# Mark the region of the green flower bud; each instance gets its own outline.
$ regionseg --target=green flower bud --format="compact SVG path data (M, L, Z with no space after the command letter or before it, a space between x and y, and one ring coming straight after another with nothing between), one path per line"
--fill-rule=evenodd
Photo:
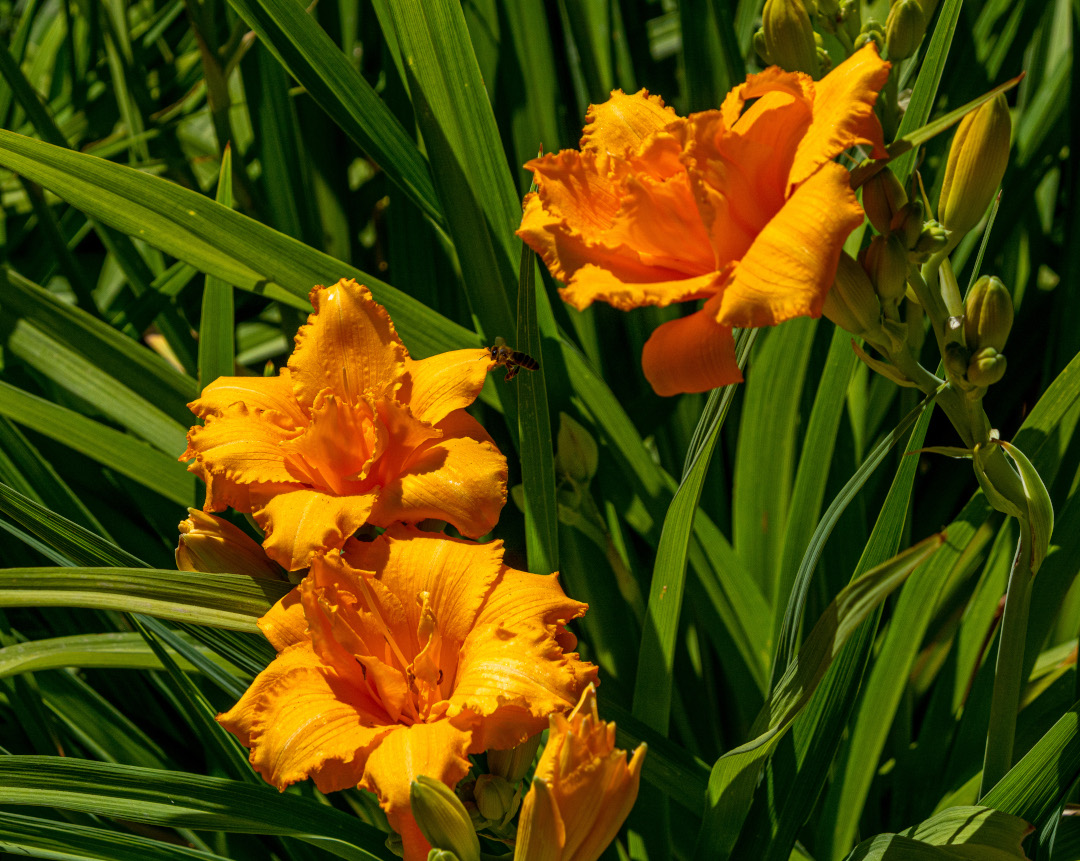
M537 733L517 746L506 750L487 750L487 760L489 771L512 783L516 783L524 778L535 758L541 739L541 733Z
M431 849L428 854L427 861L459 861L458 856L451 852L439 849Z
M946 347L942 362L946 371L949 381L964 391L971 389L966 380L969 362L969 352L961 345L954 342L948 342Z
M587 485L596 473L598 466L598 447L595 440L586 429L567 414L560 412L560 421L557 439L557 449L555 459L556 472L567 477L577 484Z
M522 797L520 787L496 775L484 774L477 778L473 791L475 802L480 813L483 817L501 827L508 823L516 813L520 805Z
M859 0L843 0L840 6L840 16L842 29L847 37L853 41L858 37L861 29L861 13Z
M411 783L410 802L413 815L423 835L434 848L450 851L461 861L479 861L480 850L479 842L470 817L464 806L451 789L441 781L422 775Z
M931 255L948 247L949 239L951 232L936 221L930 221L925 223L922 231L912 250L918 262L925 262Z
M862 187L862 205L873 227L881 234L887 234L890 230L890 225L897 212L907 203L907 195L902 185L890 169L885 167L869 179Z
M1006 372L1006 357L992 347L984 347L973 355L967 369L967 377L970 383L979 388L984 388L1000 381Z
M882 325L882 310L880 301L862 266L846 253L841 252L834 285L826 296L822 313L840 328L866 340L880 343L879 333Z
M905 249L909 250L914 248L923 230L924 218L924 210L921 202L917 200L911 200L902 206L896 213L891 223L891 231L900 235Z
M953 245L979 222L996 195L1008 161L1011 132L1011 121L1005 94L1000 94L966 116L961 122L950 149L938 207L938 217L941 223L954 233L950 240Z
M772 62L788 71L803 71L817 78L819 69L814 33L804 0L766 0L763 12L763 26L766 50Z
M919 0L896 0L890 9L886 25L886 37L887 55L889 60L900 60L911 56L917 48L925 32L926 22Z
M753 39L753 46L755 51L765 66L775 65L768 52L766 44L764 29L762 28L755 32Z
M390 853L400 858L404 856L403 842L400 834L392 831L385 837L384 845Z
M870 42L874 42L879 54L884 53L885 43L884 31L880 24L873 19L868 19L862 26L859 35L855 38L853 47L856 51L860 49Z
M896 234L874 237L865 254L864 265L877 294L882 301L896 303L905 295L908 271L908 254L900 237Z
M1014 316L1012 300L1008 290L998 278L983 275L972 287L965 302L964 332L966 344L970 350L977 351L985 347L991 347L999 351L1003 349L1012 327Z

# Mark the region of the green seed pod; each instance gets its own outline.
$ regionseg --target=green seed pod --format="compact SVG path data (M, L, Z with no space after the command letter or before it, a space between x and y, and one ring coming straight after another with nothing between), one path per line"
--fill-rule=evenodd
M434 848L451 852L461 861L479 861L480 851L479 842L470 817L464 806L451 789L441 781L422 775L411 783L410 802L413 815L423 835Z
M804 0L766 0L763 12L763 26L766 51L772 62L788 71L802 71L816 78L820 74L814 33Z
M866 252L864 266L877 294L883 302L897 303L905 294L908 271L908 254L900 237L896 233L891 235L874 237Z
M976 387L983 388L996 383L1002 379L1006 370L1006 357L992 347L984 347L972 356L967 369L967 379Z
M893 219L898 211L907 203L907 195L902 185L890 169L885 167L869 179L862 187L862 205L873 227L881 234L888 234Z
M913 249L922 232L924 223L924 210L921 202L917 200L911 200L902 206L895 215L891 223L891 231L900 235L901 239L906 250Z
M974 352L989 347L997 351L1003 350L1012 327L1014 316L1013 304L1008 290L998 278L983 275L972 287L965 302L964 334L967 347Z
M868 277L861 265L847 254L841 252L834 285L826 296L822 313L836 325L852 334L872 342L880 342L882 310L880 302Z
M886 24L886 42L888 59L895 61L907 58L914 54L925 32L926 23L922 8L918 0L896 0L890 9Z
M950 242L954 247L961 237L978 223L993 200L1007 165L1011 133L1011 120L1005 94L1000 94L963 118L950 148L938 209L938 218L943 225L953 232Z

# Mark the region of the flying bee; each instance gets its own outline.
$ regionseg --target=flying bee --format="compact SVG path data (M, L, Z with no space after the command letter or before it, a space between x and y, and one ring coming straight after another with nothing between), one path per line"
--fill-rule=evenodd
M506 367L505 381L511 381L521 368L532 371L539 369L539 363L532 357L522 352L514 350L508 346L502 337L496 337L494 345L489 350L491 359L498 365Z

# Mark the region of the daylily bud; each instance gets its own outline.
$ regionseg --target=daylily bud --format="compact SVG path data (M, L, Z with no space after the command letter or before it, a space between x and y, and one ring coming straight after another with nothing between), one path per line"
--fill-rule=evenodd
M774 65L767 50L764 29L760 28L754 33L753 40L753 48L765 66Z
M859 50L870 42L874 43L879 54L884 53L885 43L884 31L880 24L875 19L868 19L862 26L859 34L855 39L853 45L855 51Z
M438 849L431 849L428 854L427 861L460 861L457 855L449 851Z
M858 37L861 29L861 13L859 0L843 0L840 6L840 15L843 31L853 42Z
M615 725L599 720L594 688L590 685L570 715L552 714L548 743L537 766L536 775L521 810L514 861L596 861L613 839L632 808L637 796L646 745L639 746L628 763L626 753L614 747Z
M208 573L225 573L246 574L254 577L274 579L284 579L282 569L268 557L262 547L238 528L224 519L193 508L188 508L189 518L179 524L180 538L174 555L178 570Z
M533 762L541 740L541 734L537 733L517 746L506 750L487 750L487 762L490 772L497 775L512 783L516 783L524 777Z
M903 187L890 168L885 167L869 179L862 187L862 205L873 227L881 234L888 234L891 223L896 214L907 202L907 195Z
M974 352L986 347L991 347L998 351L1004 348L1013 323L1014 313L1011 297L1007 288L998 278L983 275L972 287L967 297L965 305L964 333L967 347Z
M862 266L843 251L840 256L834 285L826 296L822 314L841 328L865 340L876 341L875 333L881 329L882 308L878 297Z
M515 784L511 783L496 775L484 774L477 777L473 790L474 798L479 812L485 819L496 823L497 827L502 827L516 814L521 802L521 789Z
M896 0L890 9L886 25L886 35L887 55L889 60L900 60L911 56L915 51L925 32L926 23L920 3L916 0Z
M417 779L411 782L410 803L413 815L423 835L434 848L450 851L461 861L479 861L480 849L477 836L468 813L453 791L442 782L421 774Z
M557 447L555 459L555 466L557 473L564 475L579 484L588 484L596 473L598 466L598 444L585 428L565 413L560 413L560 421L557 438Z
M895 234L875 236L866 252L864 265L877 294L884 302L897 302L905 295L908 270L908 254L899 236Z
M817 78L819 70L814 32L806 7L803 0L766 0L763 12L763 26L766 50L772 62L788 71L803 71Z
M924 224L924 228L911 251L918 262L923 262L935 253L948 247L949 239L951 232L936 221L929 221Z
M921 202L917 200L910 200L898 210L891 223L891 232L898 233L903 241L904 248L909 250L913 248L921 235L923 228L924 210Z
M953 244L978 223L993 200L1006 168L1010 148L1011 122L1005 94L1000 94L964 117L954 138L949 153L938 209L939 221L953 232Z
M1000 382L1006 371L1006 357L992 347L984 347L973 355L967 369L967 379L974 385L981 388Z

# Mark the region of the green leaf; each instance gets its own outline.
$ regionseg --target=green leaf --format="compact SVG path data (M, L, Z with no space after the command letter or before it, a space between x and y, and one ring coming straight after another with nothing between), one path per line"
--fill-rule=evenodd
M43 756L0 756L0 804L54 807L160 826L261 834L295 835L349 861L382 860L382 834L359 820L323 804L255 784L177 772Z
M89 858L107 861L225 861L223 856L130 834L0 811L0 845L13 855L50 858Z
M964 858L970 861L1009 861L1013 859L1027 859L1021 843L1031 831L1030 825L1022 819L985 807L969 806L950 808L899 834L884 834L863 842L848 856L847 861L957 861Z
M943 0L932 37L926 52L908 104L897 132L898 138L902 138L916 129L926 124L938 94L938 90L959 17L962 0ZM916 150L911 148L893 163L892 169L901 182L905 183L915 167Z
M1054 511L1047 489L1038 471L1024 453L1014 445L1003 440L998 443L1014 462L1020 475L1028 505L1027 517L1025 523L1031 534L1031 558L1030 567L1032 575L1036 574L1048 552L1054 524Z
M28 428L56 440L107 467L153 490L172 502L185 506L191 504L195 497L194 476L174 458L129 435L113 429L71 410L25 392L0 380L0 414Z
M0 677L30 672L67 667L91 668L162 669L163 665L138 633L123 632L70 635L26 642L0 648ZM215 659L214 653L204 647L193 646L211 661ZM195 669L189 661L179 658L179 665L185 672Z
M660 733L667 734L670 711L675 647L683 598L689 543L696 511L713 452L736 389L734 384L712 391L698 424L697 445L692 444L683 478L669 508L659 545L651 584L634 688L633 716ZM736 343L736 360L740 368L744 367L758 329L740 330Z
M437 223L444 223L444 217L436 196L428 166L413 139L364 78L303 5L291 0L229 0L230 4L253 30L284 67L338 126L385 171L388 177L427 215Z
M514 233L521 219L521 203L508 168L498 131L458 0L427 0L422 4L409 0L386 0L385 7L391 12L417 120L429 154L435 186L445 211L454 213L447 226L461 263L464 285L478 330L487 342L516 331L513 314L516 293L513 263L518 255Z
M403 340L417 358L479 344L475 335L370 275L307 246L199 194L162 179L85 154L68 151L0 129L0 165L41 184L87 214L239 288L274 299L301 310L310 310L307 295L315 284L332 284L345 276L365 283L390 313Z
M1021 817L1041 829L1080 774L1080 702L1076 702L1006 775L980 800L980 804Z
M695 858L728 858L743 820L762 765L801 710L808 703L825 674L848 640L889 594L901 584L914 569L943 544L944 535L934 535L854 580L838 594L806 638L797 656L780 679L751 731L754 739L720 756L714 765L710 777L702 828L695 851Z
M518 398L518 434L523 486L527 557L530 571L545 575L559 568L558 520L552 435L541 341L537 318L535 287L536 261L534 252L523 244L521 258L518 292L517 336L516 348L536 359L540 370L521 370L513 380Z
M254 622L293 587L288 583L254 578L238 574L210 574L199 572L138 568L34 568L0 569L0 607L82 607L142 613L159 618L253 632L258 630Z
M205 281L202 303L198 344L199 389L203 389L212 381L223 376L231 376L235 373L234 336L234 309L232 285L208 275ZM232 162L231 147L226 145L220 166L216 201L226 207L232 207Z

